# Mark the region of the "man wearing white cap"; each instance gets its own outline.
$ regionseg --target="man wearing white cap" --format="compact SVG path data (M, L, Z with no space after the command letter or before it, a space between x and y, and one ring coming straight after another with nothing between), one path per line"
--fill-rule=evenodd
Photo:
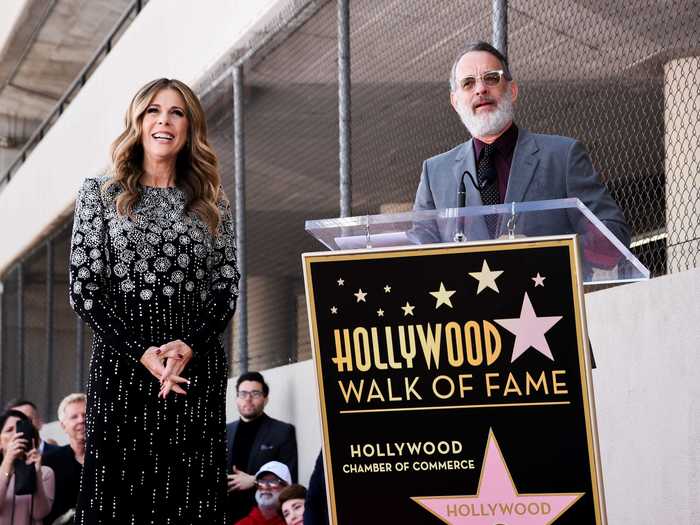
M248 515L236 523L236 525L285 525L285 521L281 516L279 512L279 493L287 486L291 484L292 480L289 468L283 463L276 461L270 461L262 466L255 475L256 490L255 497L257 504Z

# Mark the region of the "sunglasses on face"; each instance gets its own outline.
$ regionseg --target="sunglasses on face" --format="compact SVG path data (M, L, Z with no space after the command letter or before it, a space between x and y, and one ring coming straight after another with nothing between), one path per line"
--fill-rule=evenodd
M286 482L279 480L256 480L256 485L261 488L275 489L286 486Z
M486 87L493 87L499 84L502 78L506 76L503 70L486 71L483 74L474 76L467 76L461 79L459 82L460 87L465 90L470 91L475 88L477 81L481 80Z

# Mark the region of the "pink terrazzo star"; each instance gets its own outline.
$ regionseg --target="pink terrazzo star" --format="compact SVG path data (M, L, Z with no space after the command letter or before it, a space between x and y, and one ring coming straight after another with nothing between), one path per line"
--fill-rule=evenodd
M415 502L449 525L491 525L503 523L510 525L547 525L552 523L585 494L582 493L519 494L512 479L499 446L492 431L490 431L476 496L453 496L411 497Z
M544 336L547 331L563 317L557 316L537 317L535 313L531 302L527 293L525 293L519 318L503 319L495 319L494 321L512 333L516 335L511 361L513 362L531 347L538 351L550 359L555 360Z

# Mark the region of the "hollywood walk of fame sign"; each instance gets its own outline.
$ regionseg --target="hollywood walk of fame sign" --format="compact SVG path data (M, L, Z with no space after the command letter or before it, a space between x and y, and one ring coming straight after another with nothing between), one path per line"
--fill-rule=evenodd
M304 265L311 333L321 405L325 463L332 523L343 525L365 523L512 525L605 524L605 516L583 311L583 298L575 237L557 237L472 244L305 254Z

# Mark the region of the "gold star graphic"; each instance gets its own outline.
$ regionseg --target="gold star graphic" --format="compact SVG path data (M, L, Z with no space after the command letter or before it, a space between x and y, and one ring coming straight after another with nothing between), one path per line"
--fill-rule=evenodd
M366 302L365 296L366 298L367 293L362 291L361 288L359 288L357 293L352 294L355 295L358 303L361 302Z
M384 311L381 309L380 309L376 311L378 312L377 313L378 317L383 317L384 315Z
M387 285L384 288L384 292L386 293L390 293L391 291L391 286Z
M414 316L413 311L415 307L409 304L411 303L407 302L405 306L401 307L404 313L404 317L409 315Z
M500 293L496 283L496 278L500 276L504 271L491 271L485 259L484 259L481 272L470 272L469 275L479 281L477 292L477 295L487 288L491 288L493 290Z
M437 309L443 304L447 305L451 308L453 307L450 298L456 291L449 291L445 289L443 282L440 282L440 287L438 291L428 292L437 299L436 308Z

